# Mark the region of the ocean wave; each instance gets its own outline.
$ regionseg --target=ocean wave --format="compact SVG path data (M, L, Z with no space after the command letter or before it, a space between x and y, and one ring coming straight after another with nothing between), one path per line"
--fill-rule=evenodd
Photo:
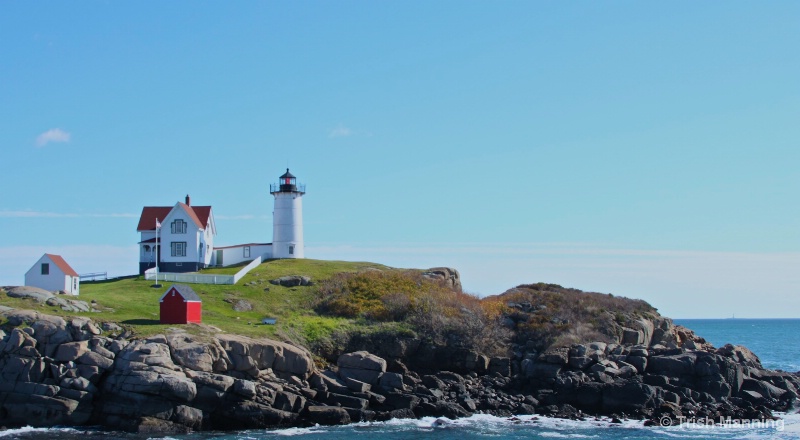
M444 418L426 417L419 419L395 419L379 422L362 422L341 426L318 426L310 428L291 428L269 432L265 438L280 436L297 436L310 439L345 438L352 439L382 437L396 439L414 439L427 433L438 432L437 438L456 440L476 439L489 437L501 439L527 439L532 437L573 439L594 438L651 440L656 439L740 439L744 438L759 440L775 438L800 440L800 413L777 414L781 419L782 431L771 428L751 428L715 426L710 428L685 426L659 427L645 427L642 420L631 420L613 421L608 417L588 418L584 420L568 420L535 415L528 415L512 417L500 417L484 414L476 414L470 417L452 420Z
M0 431L0 438L14 438L25 435L42 434L54 434L58 433L63 434L76 434L82 432L73 428L36 428L29 426L25 426L25 427Z

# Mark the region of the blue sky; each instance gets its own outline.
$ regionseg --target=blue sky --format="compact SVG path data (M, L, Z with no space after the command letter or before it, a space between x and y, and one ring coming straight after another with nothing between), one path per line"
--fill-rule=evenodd
M309 189L304 202L306 257L374 261L397 267L453 266L460 270L466 290L481 295L496 294L521 283L542 281L644 299L672 317L800 317L800 246L798 194L800 187L800 2L546 2L542 1L330 2L0 2L0 227L0 284L22 284L23 274L43 252L61 253L79 272L133 273L137 270L136 225L142 205L171 205L190 193L194 204L212 204L218 222L217 245L271 240L271 198L267 188L288 166Z

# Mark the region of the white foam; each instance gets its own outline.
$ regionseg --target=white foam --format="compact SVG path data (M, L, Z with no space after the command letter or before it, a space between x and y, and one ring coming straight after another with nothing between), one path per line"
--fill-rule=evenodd
M77 433L82 432L71 428L36 428L29 426L24 427L15 429L9 429L0 431L0 438L5 437L15 437L23 434L52 432L71 433Z
M299 427L292 428L288 428L274 431L270 431L273 433L282 436L292 436L303 435L322 432L325 429L321 429L318 425L314 427L298 428Z

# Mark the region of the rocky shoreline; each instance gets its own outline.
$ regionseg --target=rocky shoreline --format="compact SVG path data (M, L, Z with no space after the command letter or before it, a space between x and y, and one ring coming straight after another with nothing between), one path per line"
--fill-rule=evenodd
M800 380L796 374L763 369L757 357L744 347L728 346L715 349L691 332L663 318L622 334L619 343L596 342L550 349L540 354L526 345L514 345L511 357L488 357L468 349L433 345L414 338L390 338L350 341L347 352L335 355L335 365L319 369L307 349L283 342L218 333L213 328L191 334L179 328L147 339L134 339L113 324L98 324L80 316L69 320L32 311L5 309L0 314L9 325L0 334L0 425L8 428L28 425L41 427L94 425L142 433L180 433L195 430L224 430L332 424L429 416L456 418L479 412L503 416L535 414L577 419L599 415L647 420L698 418L771 419L773 411L785 411L796 400Z

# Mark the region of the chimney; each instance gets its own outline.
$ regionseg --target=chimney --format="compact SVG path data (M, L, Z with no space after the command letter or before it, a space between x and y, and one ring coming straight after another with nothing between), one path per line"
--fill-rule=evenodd
M185 198L185 203L187 206L191 206L190 201L190 196L187 194Z

